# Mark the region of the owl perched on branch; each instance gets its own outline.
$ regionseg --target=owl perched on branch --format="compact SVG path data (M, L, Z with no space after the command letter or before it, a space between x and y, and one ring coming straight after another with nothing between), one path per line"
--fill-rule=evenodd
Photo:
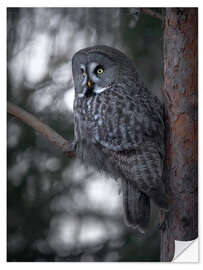
M128 225L134 227L138 228L140 232L145 232L148 226L150 217L150 198L161 208L167 210L168 208L168 202L162 177L164 154L165 156L164 133L163 109L159 100L145 87L143 82L137 72L135 64L123 53L113 48L105 46L95 46L80 50L74 56L72 60L72 66L75 91L74 109L75 129L75 137L73 145L78 157L85 163L93 166L99 171L104 172L116 179L120 179L122 188L125 218Z

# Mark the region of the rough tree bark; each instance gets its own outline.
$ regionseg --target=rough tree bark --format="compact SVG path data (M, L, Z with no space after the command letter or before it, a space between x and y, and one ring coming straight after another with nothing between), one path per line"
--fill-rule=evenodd
M197 8L167 8L165 16L164 43L164 87L163 91L167 128L167 155L165 165L165 176L169 193L171 209L168 215L166 228L161 233L161 261L172 261L174 254L174 240L187 241L197 238L198 234L198 194L197 190L198 186L198 93L198 12Z

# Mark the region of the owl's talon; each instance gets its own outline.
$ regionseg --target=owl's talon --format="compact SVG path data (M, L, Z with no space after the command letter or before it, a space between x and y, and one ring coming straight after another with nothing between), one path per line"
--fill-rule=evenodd
M158 226L158 230L163 231L165 231L166 227L166 224L164 220L163 222L159 223Z
M73 141L73 142L65 146L64 152L65 156L70 157L76 157L76 144L77 146L76 142Z
M158 224L158 229L162 231L165 231L168 226L169 226L168 213L169 212L165 212L165 215L163 221Z
M76 149L77 143L78 142L74 141L72 143L68 145L67 152L76 152Z

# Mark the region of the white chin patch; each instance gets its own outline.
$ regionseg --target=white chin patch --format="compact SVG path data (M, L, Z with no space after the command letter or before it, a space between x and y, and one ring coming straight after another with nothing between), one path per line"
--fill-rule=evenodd
M83 93L79 93L78 96L80 98L82 98L86 95Z
M110 85L109 87L99 88L93 90L93 92L97 94L101 93L110 88Z
M110 88L110 86L106 87L93 89L93 93L98 94L99 94ZM83 93L79 93L78 96L80 98L81 98L85 97L85 93L87 92L81 92Z

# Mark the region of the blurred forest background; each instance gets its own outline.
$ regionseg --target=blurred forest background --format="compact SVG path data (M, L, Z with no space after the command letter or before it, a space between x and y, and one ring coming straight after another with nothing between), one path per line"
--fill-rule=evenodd
M7 191L7 261L95 261L99 262L110 261L159 261L159 253L160 239L157 227L158 221L155 208L151 222L151 229L144 235L127 227L124 222L123 218L122 197L119 193L119 186L115 181L98 174L91 168L84 168L77 159L66 158L60 150L28 126L8 115L7 135L8 153L7 174L8 178ZM52 127L60 134L70 141L73 137L73 106L74 93L71 70L71 58L76 51L85 47L100 44L112 46L121 50L133 58L141 75L150 89L159 96L162 80L162 29L161 20L139 13L140 9L130 8L7 8L7 57L8 61L7 70L8 100L22 107ZM161 9L155 9L161 13Z

